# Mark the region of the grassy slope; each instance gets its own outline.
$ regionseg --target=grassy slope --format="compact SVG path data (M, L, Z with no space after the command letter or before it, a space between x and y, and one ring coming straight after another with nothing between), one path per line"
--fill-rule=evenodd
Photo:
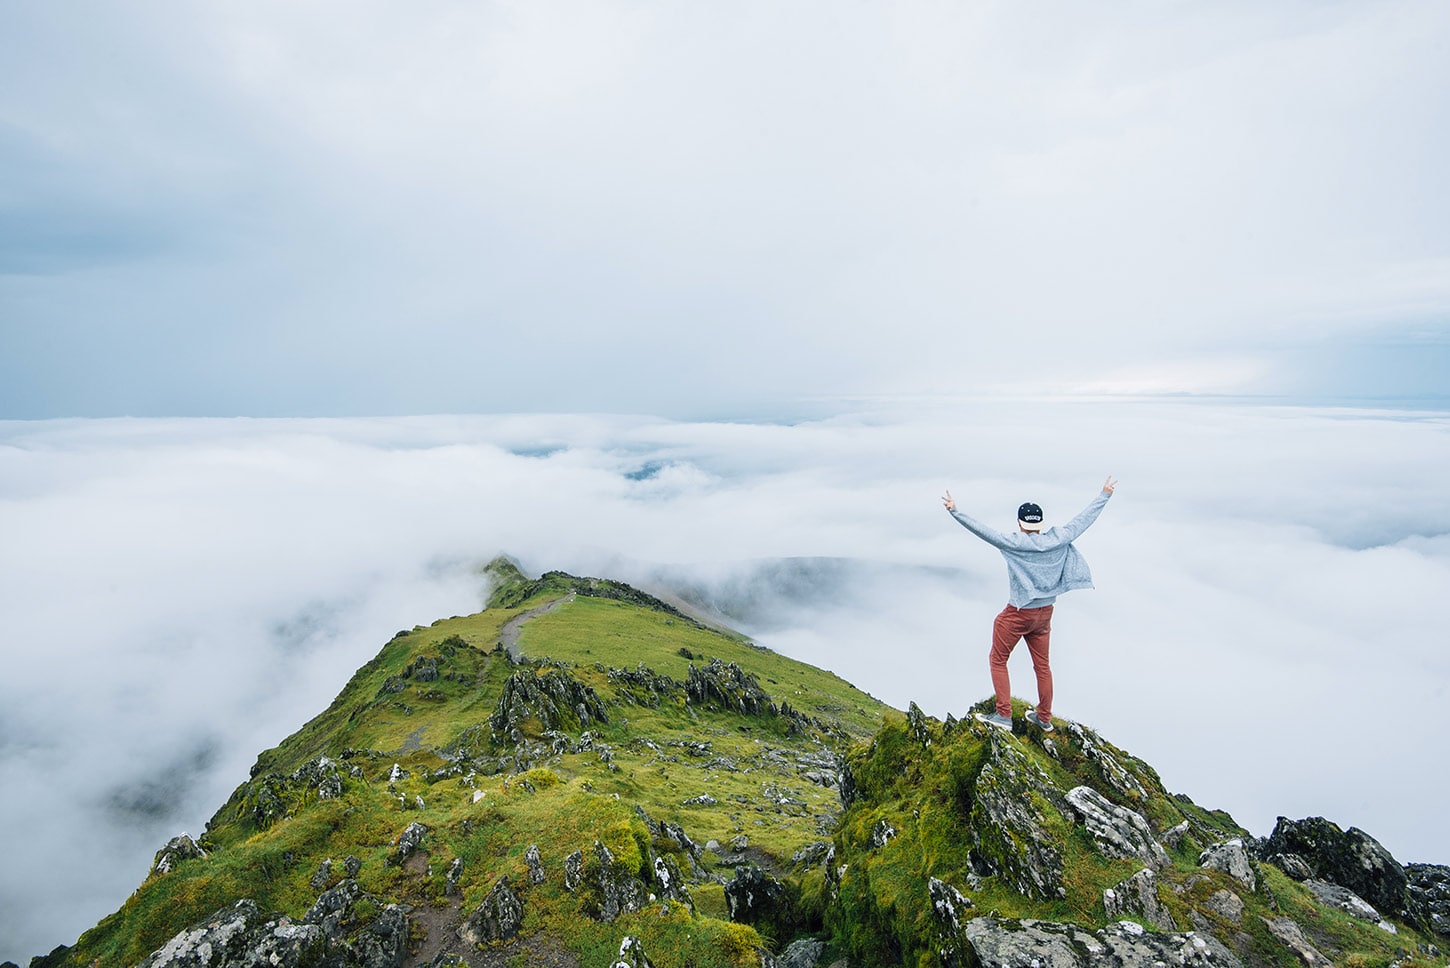
M939 877L972 897L977 912L1104 925L1102 893L1141 866L1104 857L1081 829L1040 804L1049 835L1065 856L1065 899L1032 902L993 876L971 884L968 835L973 785L989 756L986 726L925 721L931 743L924 747L903 716L831 674L753 646L739 635L707 628L625 586L551 573L533 581L500 562L490 609L401 633L354 675L331 706L276 748L260 754L253 775L214 816L203 843L212 853L146 880L119 911L82 937L70 954L70 964L133 965L180 929L241 897L252 897L264 908L299 917L319 894L309 881L325 857L334 860L333 882L349 854L362 861L358 880L367 892L453 917L473 910L503 874L523 891L526 940L575 952L583 964L611 964L623 934L641 936L656 965L756 965L757 931L727 921L720 883L693 883L694 908L656 904L606 925L580 914L588 900L563 889L562 858L599 840L631 871L639 868L650 848L689 869L673 842L652 841L636 805L656 821L676 821L699 844L748 836L748 858L799 884L806 908L819 912L834 891L826 925L836 951L855 954L858 964L936 964L926 881ZM1025 730L1009 741L1062 791L1083 783L1144 814L1159 832L1187 818L1193 828L1160 876L1160 897L1183 928L1214 890L1235 889L1248 906L1240 927L1209 916L1212 929L1254 964L1291 965L1286 949L1270 940L1261 918L1286 913L1337 963L1365 967L1426 962L1394 954L1427 940L1405 928L1398 937L1323 907L1302 887L1263 865L1259 892L1245 892L1224 875L1196 867L1199 848L1242 832L1229 816L1168 795L1150 767L1093 735L1092 739L1141 786L1142 794L1116 790L1067 730L1058 729L1050 756L1039 732ZM609 723L590 725L593 749L542 756L522 774L461 772L449 754L460 745L491 754L488 721L510 675L556 670L592 688L607 704ZM646 669L679 681L712 658L741 665L776 702L785 701L822 727L792 734L785 719L703 709L672 693L654 706L631 701L606 671ZM850 755L859 797L842 816L836 792L806 780L797 757L827 749ZM284 779L325 755L341 764L342 795L324 801L309 785ZM517 646L538 665L518 667L496 646L506 622L554 601L562 604L523 623ZM413 820L430 826L423 855L406 865L390 864L398 834ZM840 885L827 884L821 864L793 864L796 851L833 838ZM455 857L464 860L461 902L444 896L445 872ZM530 886L524 853L536 843L548 874L545 884ZM704 855L710 874L730 878L725 846ZM437 659L439 677L427 683L406 674L421 659ZM870 847L870 831L884 819L898 832L884 847ZM684 803L704 793L717 800L711 807ZM540 739L540 723L530 722L524 734ZM395 765L408 776L390 780Z
M642 865L650 831L634 809L680 824L698 844L747 836L751 860L786 874L796 850L827 839L840 803L835 791L803 779L795 757L867 738L878 728L887 707L829 673L752 646L745 640L639 602L581 595L524 623L517 647L543 671L558 667L594 689L608 704L610 723L592 724L595 743L609 747L609 763L595 750L552 755L522 776L450 774L448 749L471 732L478 747L508 676L521 672L496 645L506 621L579 590L563 579L530 582L504 569L490 609L399 634L354 675L330 707L256 762L252 776L214 816L202 841L210 856L184 862L171 874L150 876L116 913L85 934L70 953L71 964L134 964L184 927L243 896L297 918L319 894L309 881L324 858L334 861L334 883L348 854L363 862L357 879L365 890L383 898L447 909L444 872L454 858L463 858L462 911L472 911L502 874L525 888L526 932L576 951L586 963L607 963L625 933L641 935L657 964L757 964L755 930L725 921L724 891L717 883L692 887L696 908L651 906L609 925L579 917L580 899L562 887L563 857L600 841L631 871ZM830 729L787 736L787 720L687 706L681 694L653 708L624 701L605 670L642 667L684 681L691 663L700 666L713 657L746 668L777 703L784 700ZM340 763L343 793L331 800L285 778L324 755ZM429 825L426 863L389 864L398 835L413 820ZM529 886L524 852L536 843L550 877L542 886ZM420 658L437 659L439 676L429 683L403 677ZM707 851L714 873L728 879L734 867ZM718 801L714 806L683 805L706 792ZM676 850L674 843L655 843L657 854ZM391 781L395 763L408 777Z
M1099 929L1108 923L1102 893L1143 868L1142 862L1104 857L1084 830L1038 800L1049 835L1064 855L1063 899L1045 902L1025 897L995 877L982 877L979 888L968 889L974 869L968 858L974 784L988 757L993 728L969 721L948 727L937 720L925 719L929 745L924 746L902 717L890 717L877 737L851 759L859 795L842 818L836 836L837 859L847 867L828 921L840 947L865 963L939 965L928 899L928 880L934 876L962 890L976 905L972 914L1072 922ZM1159 896L1181 929L1193 930L1192 911L1196 909L1214 935L1230 944L1247 964L1293 966L1300 962L1271 936L1262 919L1290 915L1335 964L1369 966L1446 964L1445 957L1415 956L1418 945L1435 940L1401 924L1398 936L1319 904L1308 890L1269 865L1257 865L1261 887L1252 893L1223 873L1197 866L1201 849L1232 837L1250 838L1225 812L1207 810L1167 792L1152 768L1090 732L1087 737L1122 767L1143 791L1126 792L1110 783L1076 736L1061 727L1052 734L1050 753L1044 733L1021 720L1026 707L1015 701L1016 734L1008 741L1063 792L1083 784L1144 815L1159 833L1187 820L1191 831L1170 854L1171 866L1158 874ZM1210 911L1203 903L1217 890L1235 891L1246 904L1243 917L1237 925ZM898 832L882 847L871 846L871 831L883 820Z

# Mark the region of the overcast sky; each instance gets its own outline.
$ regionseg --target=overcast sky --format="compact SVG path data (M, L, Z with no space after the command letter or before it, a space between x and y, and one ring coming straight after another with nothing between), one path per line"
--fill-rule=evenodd
M705 417L828 413L839 399L907 392L1069 391L1250 393L1307 399L1439 396L1450 386L1450 191L1442 174L1450 149L1450 6L1440 2L1113 3L542 2L10 2L0 6L0 416L385 414L496 411L611 411Z

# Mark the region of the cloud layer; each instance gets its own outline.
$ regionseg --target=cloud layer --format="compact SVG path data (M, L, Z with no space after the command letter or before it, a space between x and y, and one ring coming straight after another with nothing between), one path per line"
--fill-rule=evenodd
M196 833L263 750L319 711L395 630L479 607L475 563L507 550L529 567L611 575L706 600L773 649L831 669L898 708L913 700L940 717L988 694L985 657L990 621L1006 596L1001 559L944 515L937 498L949 486L963 506L1006 528L1019 501L1035 499L1055 522L1075 514L1110 471L1124 482L1097 525L1080 541L1099 588L1065 597L1054 624L1059 713L1088 723L1158 767L1167 784L1265 834L1277 815L1321 815L1371 831L1402 860L1450 861L1440 804L1448 791L1437 742L1450 726L1443 626L1431 607L1450 585L1450 506L1440 485L1450 471L1444 416L1160 404L963 404L906 408L794 425L694 423L565 415L344 420L109 420L0 423L0 582L6 698L0 713L0 825L13 847L0 881L0 956L18 960L72 938L118 904L145 873L152 851L180 829ZM1012 661L1017 694L1032 698L1026 655Z
M0 39L0 336L0 416L373 414L521 410L643 412L692 417L807 413L817 397L1002 388L1443 397L1450 369L1450 195L1444 187L1447 6L1429 2L1087 8L1012 3L847 5L808 0L714 6L644 3L384 3L66 4L7 3ZM983 365L1030 355L1031 370Z

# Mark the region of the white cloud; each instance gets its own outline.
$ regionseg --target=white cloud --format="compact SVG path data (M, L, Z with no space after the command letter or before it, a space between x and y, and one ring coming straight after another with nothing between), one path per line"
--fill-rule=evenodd
M479 591L467 565L506 550L534 569L556 568L686 588L722 606L767 646L833 670L897 707L914 700L931 714L957 713L987 693L987 630L1006 593L1000 558L945 517L936 499L949 486L964 507L1006 526L1021 499L1038 500L1055 522L1076 513L1110 471L1124 482L1100 521L1080 542L1100 587L1064 598L1054 625L1059 708L1156 765L1169 785L1265 834L1276 816L1320 814L1371 831L1402 860L1450 860L1437 807L1448 788L1435 769L1450 677L1432 604L1450 584L1444 416L1134 403L960 401L794 425L679 423L647 418L514 415L363 420L75 421L0 424L0 591L8 690L2 713L0 830L24 832L0 881L0 955L17 959L66 941L121 902L167 836L200 827L261 751L313 716L396 629L475 609ZM1013 658L1018 694L1032 697L1026 655Z

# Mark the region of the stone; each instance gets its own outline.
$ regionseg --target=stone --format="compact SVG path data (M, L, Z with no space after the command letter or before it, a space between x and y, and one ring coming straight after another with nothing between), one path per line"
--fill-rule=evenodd
M1158 897L1157 879L1153 870L1146 868L1104 891L1104 906L1108 918L1116 920L1128 916L1140 917L1161 930L1172 931L1178 929L1170 913Z
M1339 885L1311 878L1303 882L1321 903L1337 909L1357 918L1375 923L1388 933L1398 933L1396 928L1384 920L1375 908L1352 891Z
M987 759L974 781L968 825L972 862L979 873L999 876L1017 892L1038 900L1054 900L1064 897L1062 855L1045 829L1045 819L1034 805L1034 795L1049 802L1062 802L1062 794L1050 779L1017 748L1014 740L993 728L979 724L988 745Z
M454 896L458 894L458 885L465 868L462 858L454 858L448 867L445 877L445 896Z
M1288 853L1277 853L1267 858L1268 862L1278 867L1288 876L1297 881L1306 881L1314 876L1314 872L1303 858L1296 854Z
M870 836L870 843L873 848L883 848L897 832L888 821L883 818L877 822L872 829Z
M913 700L909 705L907 713L907 724L909 733L918 744L925 748L931 745L931 738L926 716Z
M536 844L531 844L526 851L525 857L529 870L530 882L536 885L544 882L547 877L541 860L540 853Z
M704 668L691 664L688 668L685 690L688 702L698 706L753 716L778 715L779 709L759 684L757 678L733 662L725 663L718 659L712 659Z
M523 904L511 888L508 877L504 874L497 882L477 908L462 922L457 930L458 937L468 945L481 946L487 943L508 940L516 936L523 923Z
M361 867L361 863L360 859L350 854L344 861L344 870L347 877L351 878L355 878L360 871Z
M1317 878L1348 888L1381 911L1394 915L1408 914L1409 880L1405 870L1382 845L1364 831L1351 827L1347 832L1322 817L1310 817L1296 822L1280 816L1272 833L1259 846L1260 857L1279 853L1299 855Z
M1133 799L1144 799L1149 795L1141 780L1114 755L1095 732L1074 722L1068 722L1067 733L1076 740L1085 757L1092 763L1096 771L1106 785L1120 794Z
M583 858L582 851L577 850L566 856L564 864L564 880L566 889L573 892L579 888L583 879Z
M1190 826L1189 821L1185 820L1163 832L1158 838L1159 842L1168 850L1176 849L1190 832Z
M537 721L543 730L557 730L569 728L587 729L592 723L608 724L609 720L605 703L592 688L562 670L552 669L541 674L529 668L513 674L505 681L501 696L489 721L491 736L495 742L519 743L523 740L522 725L531 720Z
M933 920L943 941L943 947L947 947L960 937L963 929L963 919L967 912L974 908L974 903L968 898L953 887L938 878L932 877L928 883L928 893L932 908Z
M1170 861L1165 851L1155 838L1145 818L1137 812L1113 803L1089 787L1079 786L1067 792L1066 800L1106 856L1139 860L1155 871L1166 868Z
M1234 924L1240 924L1245 908L1243 900L1235 893L1228 890L1221 889L1212 893L1204 902L1204 907L1228 921Z
M626 936L621 943L618 956L611 968L653 968L653 964L648 957L642 943L638 938L631 936Z
M1420 863L1412 863L1405 866L1409 885L1407 891L1409 907L1431 931L1443 937L1450 938L1450 866Z
M736 922L767 927L774 930L776 936L789 936L798 924L799 916L796 910L799 888L792 884L774 879L759 867L753 864L736 867L734 876L725 886L724 890L729 919Z
M1198 863L1201 868L1217 870L1227 874L1243 885L1249 891L1256 890L1257 879L1249 857L1242 840L1234 838L1209 847L1200 853Z
M166 874L174 870L177 865L186 860L204 858L208 855L188 834L183 833L169 841L155 854L151 870L152 874Z
M817 968L826 948L826 941L811 939L799 939L790 943L776 958L776 968Z
M597 892L594 898L594 916L606 923L612 922L621 914L640 910L646 901L644 885L630 872L617 863L611 851L597 840L594 845L598 867Z
M311 887L315 890L321 890L326 888L331 879L332 860L329 858L323 860L319 865L309 882Z
M421 845L423 839L429 831L428 827L420 822L414 821L408 825L400 835L397 841L397 848L393 856L394 862L401 863L409 858Z
M1287 917L1261 918L1273 936L1287 947L1309 968L1333 968L1333 964L1307 940L1298 924Z
M1119 922L1095 932L1077 925L1054 922L979 917L966 923L965 935L974 957L971 963L982 968L1150 968L1168 965L1178 966L1242 968L1240 960L1212 935L1199 932L1153 934L1131 922Z
M254 901L246 898L182 931L140 963L143 968L231 968L235 966L266 965L275 968L302 968L314 965L327 965L339 968L401 968L407 953L410 926L406 914L397 905L388 905L371 923L358 926L350 916L357 899L370 896L361 893L354 882L348 881L323 894L299 923L279 914L263 915Z

